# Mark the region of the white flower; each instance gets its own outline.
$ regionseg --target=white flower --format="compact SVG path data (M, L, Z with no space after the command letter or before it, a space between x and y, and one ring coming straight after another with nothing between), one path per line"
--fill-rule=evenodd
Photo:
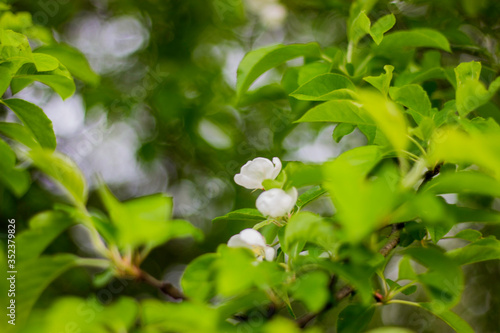
M267 179L271 179L273 180L277 177L281 170L282 164L279 158L275 157L273 158L272 163L269 159L258 157L251 161L249 161L241 168L240 173L235 175L234 180L237 184L242 186L248 189L254 189L263 188L262 182Z
M248 248L252 250L257 256L258 261L264 258L268 261L273 261L275 254L275 249L267 245L264 237L257 230L251 229L244 229L238 234L231 237L227 243L228 247L238 248L239 247Z
M296 203L298 194L296 188L293 188L286 192L284 190L276 188L264 192L257 198L256 205L257 209L265 216L269 216L275 218L283 216L291 212L294 207Z

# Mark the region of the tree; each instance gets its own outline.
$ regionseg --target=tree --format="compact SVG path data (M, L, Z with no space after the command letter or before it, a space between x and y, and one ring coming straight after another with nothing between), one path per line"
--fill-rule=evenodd
M78 165L58 150L52 123L41 108L21 98L11 97L37 81L49 87L64 100L76 92L75 77L91 90L82 93L91 106L106 101L92 86L113 92L111 77L98 78L78 49L55 40L48 28L32 24L30 14L2 7L0 44L2 104L20 120L0 122L0 180L14 202L23 202L31 191L33 174L40 172L62 191L49 198L51 208L33 215L26 228L18 218L8 217L4 263L11 279L3 282L11 322L5 324L9 332L55 332L63 330L157 332L269 332L274 331L409 332L408 328L384 327L378 312L401 306L432 314L421 330L436 330L445 324L457 332L472 332L495 325L495 318L470 324L459 303L471 273L464 274L464 266L500 259L500 244L493 231L470 222L497 227L500 217L495 200L500 195L498 91L498 61L489 41L498 40L496 29L479 31L493 16L494 4L486 1L473 5L464 0L459 10L460 20L449 20L449 13L458 11L451 2L418 4L365 1L306 4L287 0L290 13L327 8L345 16L345 38L327 45L315 42L278 44L252 49L239 62L235 91L222 82L220 65L197 76L214 79L221 93L198 98L210 107L229 103L243 113L248 112L271 129L274 159L252 156L246 164L239 152L203 139L203 130L193 130L199 124L224 132L223 124L234 119L225 112L207 118L203 107L185 106L189 97L172 95L187 115L172 115L187 124L179 132L183 140L178 146L165 148L177 159L176 168L182 172L185 149L202 154L199 170L208 170L213 162L221 179L229 177L246 189L238 189L237 208L213 220L213 230L207 235L192 223L173 214L173 198L164 192L120 201L102 180L92 190ZM333 140L344 143L354 131L365 143L321 164L284 160L284 139L302 122L319 130L324 122L334 124ZM189 237L200 243L182 274L179 286L151 271L146 259L164 246ZM190 76L195 65L185 60L181 49L168 50L185 72L146 91L144 101L156 108L155 118L161 128L176 131L177 121L169 122L170 113L160 111L168 105L157 96ZM214 2L212 12L224 34L244 21L241 2ZM71 297L63 290L45 290L56 278L59 284L73 271L72 281L91 278L94 285ZM89 240L88 254L58 243L60 235L76 225ZM280 83L267 83L251 90L257 79L272 69ZM242 140L252 131L244 128L233 131L230 141ZM155 147L165 139L155 138L145 143L138 153L143 157L148 147ZM390 325L417 328L408 320ZM199 4L186 4L202 17ZM228 169L216 161L240 163ZM201 35L205 22L192 30ZM302 59L301 65L289 66L293 59ZM318 210L318 201L332 211ZM470 38L482 32L485 40ZM122 6L146 6L132 2ZM194 41L187 53L195 52ZM45 293L57 296L53 302ZM216 229L226 229L218 237Z

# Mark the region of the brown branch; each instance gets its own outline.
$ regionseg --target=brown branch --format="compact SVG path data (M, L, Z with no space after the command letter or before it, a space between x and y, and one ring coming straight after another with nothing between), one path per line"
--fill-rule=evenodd
M140 270L137 277L138 280L141 280L150 285L158 289L165 294L177 300L185 300L188 298L184 294L171 283L166 281L162 281L158 280L146 272Z

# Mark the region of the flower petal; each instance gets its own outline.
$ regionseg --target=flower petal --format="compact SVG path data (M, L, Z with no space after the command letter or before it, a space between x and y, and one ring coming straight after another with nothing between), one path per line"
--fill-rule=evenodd
M257 230L253 229L245 229L240 232L241 240L247 244L251 246L261 247L265 247L266 246L266 242L264 237Z
M269 246L266 246L265 249L265 259L268 261L273 261L275 257L275 253L276 253L275 249Z
M281 172L282 166L281 160L277 157L274 157L272 161L274 165L274 168L271 177L272 180L276 179L276 178L279 174Z

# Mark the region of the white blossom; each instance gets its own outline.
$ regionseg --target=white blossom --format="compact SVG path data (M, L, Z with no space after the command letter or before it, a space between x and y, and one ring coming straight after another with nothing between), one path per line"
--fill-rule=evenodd
M236 248L241 247L250 249L257 255L257 259L261 260L265 258L268 261L273 261L275 254L275 249L267 245L264 236L256 230L252 229L244 229L238 234L231 237L227 243L228 247Z
M298 194L296 188L293 188L286 192L284 190L276 188L263 192L258 198L256 202L257 209L265 216L268 216L274 218L284 216L292 211L296 203Z
M249 161L241 168L240 173L234 176L234 180L237 184L242 186L248 189L254 189L263 188L262 182L267 179L273 180L277 177L281 170L282 164L279 158L275 157L273 158L272 163L269 159L258 157L253 160Z

